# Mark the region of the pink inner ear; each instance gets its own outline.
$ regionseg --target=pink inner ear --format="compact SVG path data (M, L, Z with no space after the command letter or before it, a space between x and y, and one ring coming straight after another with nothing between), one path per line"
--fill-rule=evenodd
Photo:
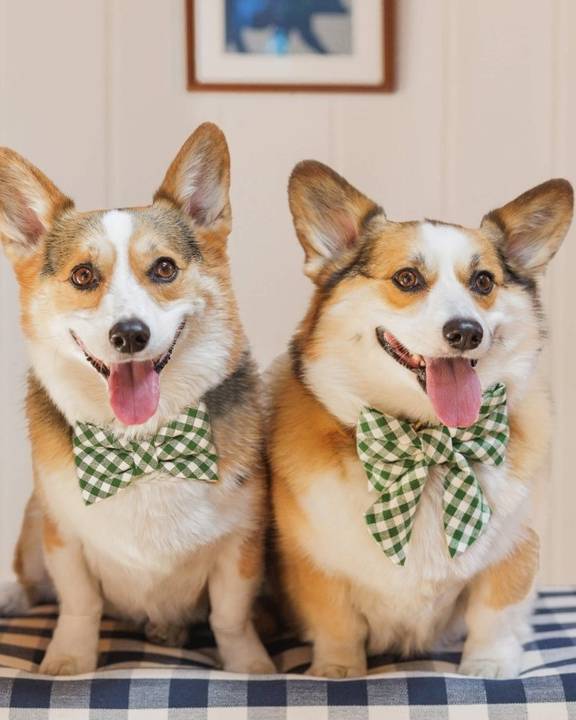
M35 213L30 208L25 208L21 216L21 230L28 240L30 244L36 244L44 231L44 227Z
M183 208L184 212L201 225L205 224L206 218L206 213L205 209L199 201L198 203L198 198L196 196L192 196L185 204Z
M30 245L35 245L41 236L46 231L37 214L29 207L23 194L17 191L13 192L13 221L19 231Z
M358 238L358 228L353 218L348 212L342 210L334 213L333 218L333 224L338 236L337 238L338 244L342 246L343 249L350 249L355 245Z
M194 221L201 225L206 226L214 222L218 217L222 210L222 199L220 194L218 184L207 182L204 186L198 186L186 201L183 209Z

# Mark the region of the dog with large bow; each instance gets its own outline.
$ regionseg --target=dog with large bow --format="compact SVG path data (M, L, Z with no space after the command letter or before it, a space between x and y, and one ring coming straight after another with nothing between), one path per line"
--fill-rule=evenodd
M0 149L0 237L20 285L23 327L32 363L28 386L27 410L35 473L35 488L27 509L14 564L20 584L0 587L0 614L23 612L33 603L57 597L60 605L58 622L40 670L53 676L92 672L97 664L100 617L104 609L142 624L152 642L184 644L189 623L210 607L210 620L225 670L241 672L272 672L274 668L255 631L250 614L261 577L266 500L259 381L239 319L231 282L225 244L231 228L229 152L223 133L212 124L204 124L183 145L149 207L82 213L38 170L12 150Z
M305 272L317 286L312 303L292 342L290 353L276 365L272 381L272 423L270 442L274 510L283 589L300 630L315 646L311 674L333 678L365 674L368 652L420 653L454 632L468 631L460 668L463 674L493 677L516 676L521 666L522 637L528 620L539 551L532 504L546 459L550 434L549 407L539 359L545 334L539 290L541 274L565 237L573 212L573 190L566 180L548 181L485 216L478 230L436 221L390 222L381 208L325 165L308 160L295 168L289 184L290 205L297 234L306 256Z

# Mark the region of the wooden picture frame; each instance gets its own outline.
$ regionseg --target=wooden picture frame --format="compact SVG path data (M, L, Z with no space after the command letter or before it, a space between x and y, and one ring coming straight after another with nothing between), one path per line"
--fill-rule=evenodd
M186 4L187 65L188 75L188 90L196 92L200 91L239 92L330 92L373 93L392 92L395 86L395 40L396 0L351 0L365 4L361 11L366 13L367 3L372 2L382 6L379 11L378 35L381 39L381 47L372 50L373 55L378 55L372 66L371 73L375 73L375 66L380 78L370 81L318 82L313 80L292 82L287 78L285 71L281 82L265 79L260 82L250 78L245 81L237 77L233 79L226 78L202 77L201 66L204 60L198 56L197 32L202 32L204 38L211 34L212 41L208 38L204 44L209 44L213 47L218 44L217 37L221 38L222 57L227 56L225 21L215 30L216 21L206 22L209 33L199 25L202 21L198 14L201 4L209 1L212 5L208 6L211 14L215 11L220 13L219 23L224 12L225 0L185 0ZM252 67L259 61L267 66L268 71L271 64L279 62L275 56L270 64L270 55L262 54L258 56L251 54ZM228 62L235 57L235 74L239 74L237 69L244 57L233 53ZM292 63L301 61L292 59Z

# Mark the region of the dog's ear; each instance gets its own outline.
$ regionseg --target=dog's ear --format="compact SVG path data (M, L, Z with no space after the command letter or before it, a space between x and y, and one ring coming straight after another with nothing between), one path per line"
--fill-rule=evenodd
M543 271L562 243L572 220L574 197L573 189L569 182L563 179L553 179L528 191L509 203L485 216L481 227L490 234L511 267L519 272L533 276Z
M0 148L0 239L10 260L16 263L34 253L39 246L40 242L55 220L64 211L73 207L72 201L61 193L45 175L17 153L7 148Z
M229 232L231 215L229 198L230 182L230 159L227 143L223 132L213 123L203 123L187 140L170 166L161 186L155 195L153 200L167 199L180 207L193 221L198 226L204 228L225 227Z
M329 268L335 270L358 250L358 246L364 228L369 220L377 216L385 220L384 212L372 201L361 193L335 172L320 162L308 160L298 164L293 171L289 183L289 202L297 235L305 252L305 273L315 282L320 283Z

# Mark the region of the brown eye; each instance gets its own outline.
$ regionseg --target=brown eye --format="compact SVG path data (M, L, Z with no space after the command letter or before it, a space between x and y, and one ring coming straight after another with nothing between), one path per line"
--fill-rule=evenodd
M473 276L471 283L471 288L473 291L483 295L488 295L494 289L494 278L491 273L484 271L480 271Z
M392 278L397 287L404 291L410 292L419 290L424 287L425 283L419 272L414 269L406 268L398 271Z
M90 264L78 265L73 269L70 278L74 286L80 289L93 289L98 283L98 278L94 269Z
M155 262L149 272L149 276L153 281L160 282L172 282L176 277L178 273L178 268L175 262L169 258L161 258Z

